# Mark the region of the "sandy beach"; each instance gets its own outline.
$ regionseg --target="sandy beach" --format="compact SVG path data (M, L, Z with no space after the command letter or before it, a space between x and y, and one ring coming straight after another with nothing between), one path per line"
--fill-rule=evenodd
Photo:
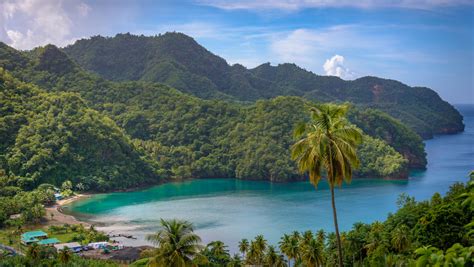
M62 206L69 204L80 199L86 198L92 196L88 194L78 194L70 198L57 201L55 205L50 207L46 207L46 213L45 218L46 220L45 225L52 225L75 224L82 224L85 226L90 226L90 224L86 222L77 220L74 216L65 214L62 211Z

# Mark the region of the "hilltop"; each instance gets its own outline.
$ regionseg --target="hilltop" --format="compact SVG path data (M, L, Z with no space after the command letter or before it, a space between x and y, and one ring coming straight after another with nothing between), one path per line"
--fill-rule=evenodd
M62 50L82 67L99 75L106 79L117 81L137 80L163 83L184 92L206 99L222 99L242 101L255 101L259 99L267 99L282 95L300 96L313 101L322 102L333 101L338 102L349 101L359 106L372 108L383 111L406 124L424 138L430 138L435 134L448 134L463 131L462 117L454 107L441 99L437 93L427 87L411 87L397 81L373 77L364 77L351 81L343 80L337 77L317 75L294 64L287 63L274 66L267 63L250 70L239 64L230 65L222 58L209 51L187 35L173 32L150 37L127 34L118 34L114 37L95 36L88 39L79 40L72 45L67 46Z
M265 179L275 181L288 181L302 179L289 155L288 150L293 141L292 130L297 123L308 118L302 107L312 103L302 97L286 96L244 104L229 100L203 99L179 91L163 84L143 81L110 81L85 70L59 48L50 45L23 52L0 43L1 66L6 69L6 80L13 79L15 87L20 87L20 81L31 87L37 86L41 93L54 97L67 93L78 97L80 105L104 118L112 128L117 126L118 130L103 131L101 135L107 140L122 140L123 146L111 145L119 151L96 152L92 149L83 150L80 157L70 156L66 162L56 158L57 149L43 149L39 146L28 146L27 156L39 160L34 167L23 155L24 151L19 148L28 138L24 140L17 134L7 134L11 140L2 150L2 157L9 158L16 157L16 162L9 160L3 163L0 168L18 179L33 179L35 183L47 181L57 184L67 178L75 182L103 177L108 179L96 189L104 191L123 186L114 182L121 177L122 169L133 172L140 167L136 173L142 177L136 179L130 174L130 185L153 183L167 179L201 177L234 177L244 179ZM408 169L414 167L423 168L426 164L426 156L421 138L407 127L383 112L354 106L350 115L351 121L366 132L364 145L360 147L362 164L356 175L366 177L402 178L407 177ZM125 148L133 158L119 162L124 165L108 172L102 177L99 165L82 164L89 158L98 163L110 153L119 153ZM81 133L72 130L64 132L64 125L60 123L47 124L54 134L48 134L43 130L38 130L38 140L47 145L57 139L71 140L68 134L75 136ZM30 133L29 128L42 126L34 124L30 117L14 131ZM53 169L62 171L60 180L48 180L51 174L36 170ZM30 101L28 105L32 110L38 110L40 102ZM8 97L4 97L5 107L13 101ZM77 168L68 175L70 163ZM64 120L74 113L61 113ZM115 132L124 136L120 138L109 135ZM92 143L93 138L85 138L83 142ZM12 132L8 126L4 132ZM7 117L17 115L15 111Z

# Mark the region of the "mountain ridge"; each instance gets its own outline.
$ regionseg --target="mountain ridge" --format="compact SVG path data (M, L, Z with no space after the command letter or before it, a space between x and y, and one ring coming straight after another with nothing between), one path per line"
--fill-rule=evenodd
M55 46L48 46L25 52L15 50L5 45L0 45L0 55L7 55L12 59L24 59L26 63L18 66L6 59L2 63L14 76L23 81L35 84L52 94L67 92L79 94L88 105L111 119L132 138L134 148L152 165L158 177L175 177L179 178L200 177L235 177L243 179L270 179L274 181L286 181L302 178L297 173L294 166L287 153L292 141L291 132L294 124L305 117L302 107L311 102L300 97L283 96L272 99L243 104L234 101L206 100L185 93L161 84L139 81L129 81L117 82L109 81L87 71L70 60L69 56ZM358 174L366 177L405 178L409 167L424 167L426 163L423 144L419 136L403 125L397 123L392 119L384 120L381 114L373 114L358 108L351 121L363 128L376 130L371 133L372 137L366 136L367 141L361 149L362 167ZM71 64L59 69L56 64ZM396 141L393 136L399 136L402 141ZM377 161L377 165L369 164Z
M462 116L452 105L441 99L437 93L427 87L411 87L398 81L370 76L363 77L350 81L343 80L338 77L317 75L292 63L284 63L273 67L267 62L250 70L239 64L229 65L226 60L214 54L202 46L191 37L181 33L172 32L150 37L128 34L118 34L114 37L95 36L88 39L82 39L61 49L83 67L107 79L119 81L128 80L139 80L163 83L182 91L206 99L219 99L254 102L259 99L267 99L282 95L301 96L313 101L322 102L352 102L356 105L378 109L391 115L409 126L424 138L430 138L437 134L447 134L463 131Z

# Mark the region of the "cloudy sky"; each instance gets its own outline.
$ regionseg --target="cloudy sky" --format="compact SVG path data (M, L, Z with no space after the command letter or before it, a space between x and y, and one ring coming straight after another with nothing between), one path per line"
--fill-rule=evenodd
M16 48L24 50L51 43L62 47L78 39L96 35L112 36L118 33L128 32L138 34L153 35L169 31L183 32L193 37L210 51L226 59L230 64L239 63L251 68L266 62L276 64L288 62L295 63L318 74L338 76L345 79L355 79L362 76L370 75L396 79L413 86L427 86L433 88L446 100L453 103L474 103L474 40L474 0L295 0L234 0L230 1L216 0L156 1L91 0L0 0L0 40Z

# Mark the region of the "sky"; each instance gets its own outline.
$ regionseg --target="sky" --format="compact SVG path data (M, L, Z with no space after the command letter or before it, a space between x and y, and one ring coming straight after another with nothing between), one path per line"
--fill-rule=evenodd
M0 40L18 49L25 50L51 43L61 47L72 44L75 40L95 35L112 36L116 34L129 32L134 34L155 35L169 31L176 31L188 34L213 53L222 57L230 64L239 63L250 68L269 62L273 65L284 63L294 63L317 74L338 76L344 79L350 80L369 75L398 80L411 86L427 86L438 92L442 98L451 103L474 103L474 0L294 0L235 0L231 1L217 0L135 0L0 0Z

